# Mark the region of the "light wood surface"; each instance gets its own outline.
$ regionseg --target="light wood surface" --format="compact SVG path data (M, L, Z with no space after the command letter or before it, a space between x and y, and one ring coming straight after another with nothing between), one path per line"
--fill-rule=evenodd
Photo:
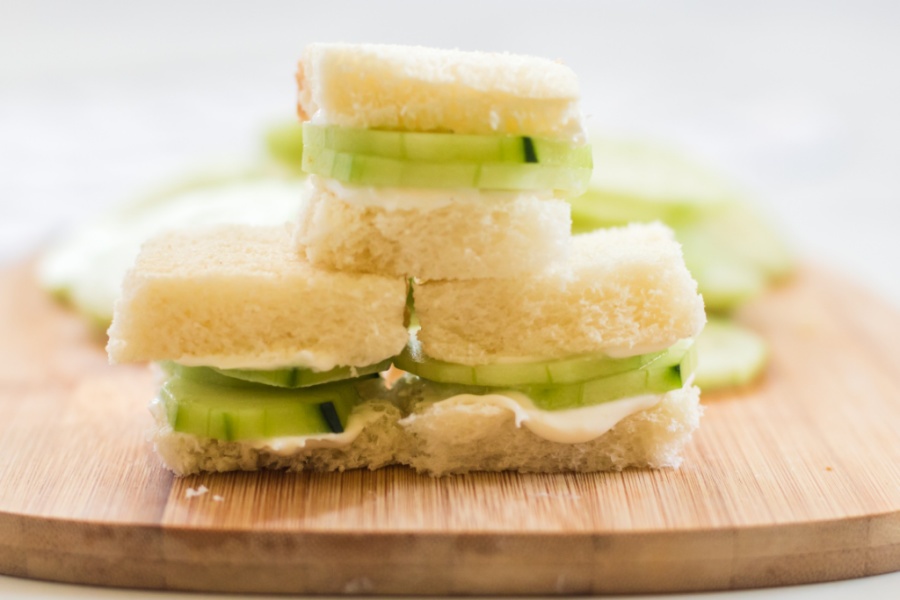
M162 468L143 437L151 422L145 407L154 392L152 378L144 367L108 367L101 336L38 291L27 265L0 274L0 574L114 586L234 592L500 594L602 593L727 589L833 580L900 570L900 314L837 278L810 270L744 311L740 318L765 334L772 344L772 364L763 383L740 393L705 397L706 416L680 470L558 475L481 474L434 479L402 469L336 474L247 473L174 478ZM190 497L202 484L209 492Z

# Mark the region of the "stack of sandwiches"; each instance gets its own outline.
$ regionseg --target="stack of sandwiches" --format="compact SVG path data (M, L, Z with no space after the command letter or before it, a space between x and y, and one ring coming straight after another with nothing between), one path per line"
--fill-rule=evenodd
M110 332L109 353L112 361L158 362L162 384L151 409L156 419L155 446L167 467L178 474L269 468L334 470L402 464L436 475L483 470L546 472L676 466L700 418L699 391L692 384L694 339L705 322L702 301L671 232L660 224L636 225L571 237L567 196L582 192L592 172L573 72L559 63L523 56L370 45L316 44L307 48L299 67L299 112L304 122L303 167L311 176L298 223L277 229L236 226L170 233L147 242L125 281Z

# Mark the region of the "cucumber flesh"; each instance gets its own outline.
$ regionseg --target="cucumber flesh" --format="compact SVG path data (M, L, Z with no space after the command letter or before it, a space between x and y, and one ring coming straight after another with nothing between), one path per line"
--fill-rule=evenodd
M272 386L288 388L301 388L373 374L389 369L391 362L391 358L379 363L363 367L339 367L326 371L318 372L299 367L269 370L225 369L212 368L221 375L233 378ZM182 369L203 369L207 367L182 367Z
M325 151L426 163L534 163L572 167L591 167L593 163L591 146L573 144L558 140L522 136L390 131L316 125L308 122L303 124L303 146L305 150L318 152Z
M760 376L768 361L768 348L764 339L754 332L732 321L720 318L711 318L699 336L696 343L699 363L696 373L695 384L705 392L743 386L751 383Z
M613 359L601 354L581 355L563 359L539 362L501 363L478 365L473 366L436 360L425 355L419 342L413 337L408 345L394 361L395 367L432 381L468 385L500 386L517 385L551 385L576 383L637 369L661 357L665 351L618 359Z
M660 394L683 387L694 374L697 365L696 350L692 340L683 340L638 368L576 383L551 385L488 386L482 385L463 385L452 383L443 383L453 387L453 395L465 393L483 395L511 391L527 395L539 409L550 411L584 407L620 399L648 394Z
M301 172L301 167L303 147L303 129L300 123L296 121L293 121L271 127L265 132L264 137L265 148L270 156L281 164L296 172Z
M178 369L161 387L160 397L166 408L169 422L175 431L227 441L336 433L342 432L353 409L359 401L355 380L328 384L298 390L270 387L226 378L213 372L209 380L181 376Z
M305 172L334 179L345 183L370 186L421 188L472 188L494 190L553 190L562 195L577 195L585 191L591 172L591 167L573 167L535 163L458 163L418 162L375 156L337 152L330 150L314 150L306 147L303 156L303 168Z
M584 407L646 394L661 394L683 387L694 373L697 363L695 347L691 341L685 341L677 344L652 361L637 369L575 384L548 386L526 386L514 388L528 396L540 409L551 411Z

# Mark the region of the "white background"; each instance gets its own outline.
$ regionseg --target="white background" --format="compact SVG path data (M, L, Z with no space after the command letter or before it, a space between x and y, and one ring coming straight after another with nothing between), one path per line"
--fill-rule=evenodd
M111 1L35 2L0 0L0 264L26 257L54 235L157 182L204 165L250 160L261 155L260 131L266 124L293 118L295 61L309 41L370 41L520 52L560 59L575 69L582 81L585 110L594 129L660 139L683 147L745 183L805 260L842 271L900 306L900 238L896 231L900 223L900 3L867 1L694 1L500 2L487 0L442 2ZM840 585L764 592L752 598L838 598L850 593L882 598L900 597L898 574ZM0 595L90 597L97 591L0 578Z

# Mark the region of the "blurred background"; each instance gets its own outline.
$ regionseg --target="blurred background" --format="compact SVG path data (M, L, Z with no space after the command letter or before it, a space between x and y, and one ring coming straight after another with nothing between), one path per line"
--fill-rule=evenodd
M745 185L805 261L825 265L865 282L900 305L900 235L900 4L888 1L603 1L503 2L486 0L443 2L264 2L155 0L147 3L84 0L79 2L2 0L0 28L0 264L21 260L52 238L147 188L204 165L240 164L260 158L265 126L294 118L294 63L310 41L388 42L536 54L564 61L580 75L589 127L603 132L661 140L691 153Z

